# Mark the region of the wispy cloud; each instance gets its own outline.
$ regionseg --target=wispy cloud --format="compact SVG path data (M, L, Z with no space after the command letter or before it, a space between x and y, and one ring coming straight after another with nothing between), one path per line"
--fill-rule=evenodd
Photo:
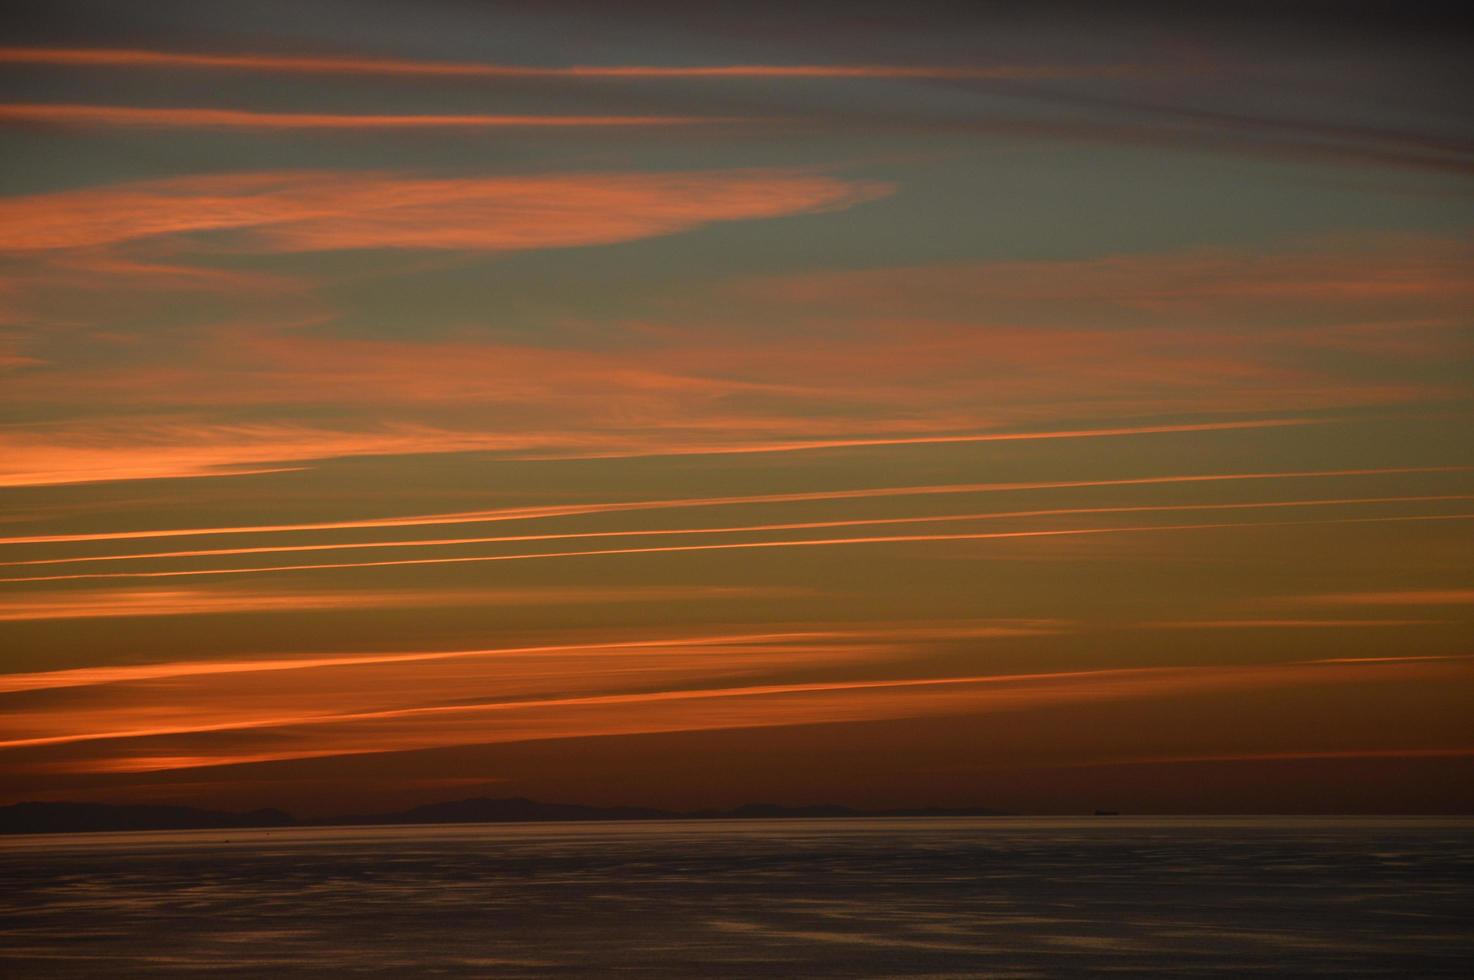
M156 128L271 130L426 129L657 127L743 122L739 119L689 116L589 115L381 114L288 113L195 107L153 107L40 103L34 104L0 104L0 124L9 123Z
M813 656L802 662L817 663L820 647L846 660L861 652L867 657L893 653L893 643L924 640L965 640L1050 634L1064 631L1067 625L1054 620L986 619L936 623L920 621L839 625L825 623L800 625L777 631L717 632L673 636L658 634L617 641L557 643L483 649L326 655L284 654L247 660L191 660L116 666L100 666L26 673L0 674L0 693L56 688L145 682L159 679L353 667L467 659L528 657L550 659L555 655L576 654L602 657L609 653L672 656L715 648L719 653L735 646L766 645L780 653L793 651L793 644L806 644ZM681 587L651 587L622 589L567 588L525 591L537 601L623 601L634 599L748 598L779 594L784 590L764 589Z
M372 248L468 249L498 251L604 244L678 232L716 221L764 218L850 206L888 193L885 184L769 171L432 178L386 173L307 171L185 177L0 199L0 251L25 252L90 246L184 232L237 231L244 235L234 243L242 249L285 252Z
M243 674L271 671L309 670L473 658L540 656L571 653L598 654L608 651L689 651L693 648L739 644L772 644L797 641L811 642L832 637L832 633L808 630L774 633L715 634L677 637L646 637L634 640L593 643L570 643L484 649L335 655L331 656L283 655L246 660L210 660L166 662L112 667L105 666L0 675L0 693L54 688L129 683L172 678Z
M66 408L74 419L9 429L0 482L15 485L216 475L341 456L481 451L527 460L815 451L1199 432L1310 424L1345 410L1459 398L1461 359L1474 352L1459 325L1470 298L1467 249L1440 240L1378 239L1271 251L1205 250L1064 262L976 263L789 276L675 295L661 321L627 320L606 331L600 345L519 342L483 323L425 338L360 337L339 328L344 314L292 293L292 311L139 339L119 358L78 358L35 331L28 347L51 357L16 361L6 398L47 414ZM878 185L791 173L733 172L438 180L383 174L254 174L138 183L0 201L0 245L35 263L113 247L183 243L204 231L226 254L380 248L489 252L606 243L673 233L714 221L798 214L847 206L886 190ZM315 418L355 418L355 425L304 424L304 408ZM146 282L177 262L142 262ZM231 298L260 292L232 279ZM1185 417L1226 421L1144 423Z
M1140 68L1127 65L1011 64L977 65L799 64L790 65L754 64L673 66L643 65L598 65L548 66L496 64L387 58L211 53L108 48L0 47L0 63L80 67L225 70L279 73L409 76L497 79L738 79L805 78L1011 80L1112 77L1139 73Z
M0 600L0 621L30 621L155 616L177 616L252 613L281 613L364 609L452 606L520 606L748 599L787 594L779 589L706 586L554 587L535 588L457 588L437 590L349 590L135 589L15 596ZM5 690L9 679L0 676L0 690Z
M1259 71L1198 62L1190 68L1172 60L1136 61L1061 60L1051 63L911 64L512 65L370 57L300 56L94 48L0 47L0 64L85 68L218 71L510 81L603 82L790 80L927 81L964 85L991 82L1006 84L1014 112L1003 112L983 101L978 112L931 118L925 115L900 116L882 111L811 112L795 115L811 126L864 126L868 131L916 129L972 132L985 135L1203 149L1338 164L1409 167L1466 174L1474 164L1470 144L1429 133L1407 132L1316 118L1285 119L1279 112L1213 110L1184 99L1150 100L1089 90L1065 92L1029 87L1032 82L1109 83L1172 78L1186 86L1207 81L1240 80ZM1020 97L1034 99L1031 112L1017 113Z
M1178 697L1189 693L1353 683L1382 678L1452 679L1463 676L1462 665L1449 663L1350 664L1281 663L1249 666L1149 667L1033 673L769 683L711 684L608 692L354 710L301 701L297 711L270 710L258 695L233 703L212 697L210 711L181 712L140 727L98 728L0 741L0 749L15 750L90 744L87 754L52 767L81 772L134 772L529 740L863 721L959 712L982 713L1025 710L1084 701ZM144 718L129 708L95 714L91 720L104 725ZM269 747L256 736L291 732L293 745ZM137 748L136 740L153 740Z
M1271 480L1326 479L1467 472L1470 467L1438 466L1359 469L1172 475L1099 480L1045 481L944 484L749 495L538 505L420 515L290 524L258 524L223 527L196 527L147 530L27 535L0 538L0 544L26 544L125 540L189 536L454 525L656 510L835 501L859 499L1063 489L1082 489Z
M1197 524L1122 526L988 532L866 536L792 540L730 542L529 553L264 566L253 566L165 571L94 572L0 578L4 583L113 579L190 577L356 568L459 564L513 561L780 548L791 548L1062 537L1178 531L1269 528L1323 525L1395 523L1427 521L1457 521L1474 519L1474 513L1410 515L1248 523L1244 522Z
M30 486L127 480L240 475L272 471L268 464L358 456L469 452L495 452L513 458L595 458L788 452L865 447L1003 442L1242 430L1316 424L1316 419L1282 419L1091 429L797 440L710 441L710 436L690 432L684 445L663 428L629 430L512 428L498 432L457 431L428 425L398 424L365 431L329 431L296 424L195 424L134 419L127 422L41 426L0 433L0 486Z
M1251 312L1268 327L1419 321L1438 316L1452 324L1474 296L1469 272L1474 252L1465 241L1434 236L1384 234L1334 237L1289 242L1267 249L1206 248L1061 260L965 262L846 271L813 272L747 282L739 286L741 292L849 312L875 320L924 315L946 322L961 304L984 304L995 319L1033 324L1095 313L1090 322L1137 326L1175 324L1187 316L1200 325L1236 326Z
M461 433L419 426L395 426L367 432L325 431L302 425L283 424L201 425L111 421L94 426L40 426L30 431L12 430L0 435L6 462L0 464L0 486L38 486L115 481L233 476L286 471L293 467L268 464L349 456L527 449L528 434Z
M199 549L0 561L0 567L31 566L133 560L185 558L374 549L440 547L479 544L521 543L538 541L731 534L873 526L984 521L1042 517L1093 515L1356 506L1396 503L1420 503L1474 500L1474 494L1347 498L1164 505L1059 508L955 514L677 528L647 528L627 530L583 531L533 534L262 546L219 549ZM0 608L0 619L6 618Z

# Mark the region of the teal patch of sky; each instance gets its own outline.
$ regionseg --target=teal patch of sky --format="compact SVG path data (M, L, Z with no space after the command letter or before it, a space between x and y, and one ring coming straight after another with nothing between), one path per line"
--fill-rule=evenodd
M994 152L963 153L903 166L841 169L847 176L893 181L896 194L840 211L716 224L671 235L617 244L424 260L381 253L372 261L379 275L324 289L343 315L332 329L372 335L433 337L479 324L535 340L556 319L611 323L642 316L661 316L707 287L741 279L823 271L969 261L1065 260L1210 247L1271 249L1337 234L1396 232L1460 235L1474 222L1470 203L1364 185L1298 165L1181 151L1059 146L1051 143L1001 146ZM288 257L298 268L317 262L350 265L359 259Z

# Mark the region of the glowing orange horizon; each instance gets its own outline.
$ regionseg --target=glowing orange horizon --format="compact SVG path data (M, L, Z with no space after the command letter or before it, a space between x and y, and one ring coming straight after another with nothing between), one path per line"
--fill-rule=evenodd
M1097 677L1114 677L1213 670L1209 667L1134 667L1075 671L932 678L911 678L868 681L834 681L609 694L545 699L421 706L335 714L306 714L207 724L105 732L88 732L0 741L0 750L77 743L292 726L351 724L355 722L416 717L571 707L640 704L824 692L1052 681Z
M60 764L65 771L141 771L407 751L429 748L554 738L587 737L915 717L960 709L1019 710L1063 702L1149 697L1311 683L1354 683L1374 672L1417 676L1446 674L1449 664L1285 662L1251 665L1148 666L1006 674L755 684L412 706L369 710L244 716L235 719L0 740L0 751L77 744L289 728L316 735L320 741L302 740L296 749L263 754L246 748L236 755L102 758ZM437 720L455 727L375 728L374 724L408 719ZM500 730L487 727L487 715L532 715L532 720ZM704 706L730 701L735 707L722 712Z

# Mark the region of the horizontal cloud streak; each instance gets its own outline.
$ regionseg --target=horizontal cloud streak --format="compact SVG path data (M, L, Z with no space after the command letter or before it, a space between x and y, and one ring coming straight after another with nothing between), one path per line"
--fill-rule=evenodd
M752 219L849 206L887 193L886 185L770 171L431 178L379 173L304 171L186 177L0 199L0 251L26 252L96 245L185 232L236 231L251 233L238 245L267 252L378 248L515 250L613 243L681 231L715 221Z
M34 621L151 616L177 616L450 606L522 606L627 602L655 602L750 598L788 594L776 589L694 586L679 587L633 586L625 588L591 587L506 588L425 590L363 590L281 591L140 589L14 597L0 600L0 621ZM5 690L5 680L0 678L0 690Z
M685 553L689 552L877 544L1060 537L1172 531L1290 527L1324 525L1463 520L1474 519L1474 513L1464 514L1412 515L1271 522L1129 526L995 532L896 535L748 542L733 542L482 556L405 559L353 562L163 571L101 572L0 578L3 583L138 578L164 578L359 568L477 563L545 559Z
M0 104L0 123L40 123L60 125L159 128L276 130L289 129L323 130L346 129L424 129L658 127L743 122L739 119L686 116L601 116L581 115L373 114L286 113L191 107L152 107L64 104L10 104Z
M839 641L847 655L855 650L842 641L888 642L924 639L968 639L1049 634L1062 631L1064 625L1052 620L1002 619L943 623L915 622L839 626L820 624L782 631L725 633L721 632L672 637L659 635L621 641L548 644L466 650L327 655L282 655L251 660L178 661L109 667L105 666L0 675L0 693L56 688L144 682L172 678L242 674L503 657L543 657L554 654L621 652L668 652L672 657L688 650L735 645L827 644ZM705 597L702 592L726 592L735 597L760 593L764 590L680 588L628 590L677 598ZM599 590L568 589L567 593L590 592L597 596Z
M949 484L734 496L562 504L341 521L146 530L0 537L0 545L127 540L170 537L433 526L526 520L639 511L899 497L1060 489L1079 489L1287 479L1315 479L1465 472L1471 467L1437 466L1243 473L1174 475L1103 480L1041 481Z
M270 293L226 275L211 303L234 309L251 302L251 315L188 333L137 338L114 359L69 354L39 329L17 330L18 365L8 377L7 400L52 421L13 427L0 439L0 484L22 485L218 475L311 459L404 453L485 452L526 460L827 451L1147 433L1142 419L1231 418L1245 421L1160 426L1162 433L1313 423L1371 406L1461 398L1460 362L1472 350L1460 319L1470 300L1467 248L1444 240L1374 237L1269 250L1198 250L1071 261L969 263L790 276L672 295L659 323L623 317L598 344L568 343L556 324L546 340L479 321L428 337L358 335L303 282L257 309ZM67 267L26 304L51 313L88 289L98 252L197 249L188 232L208 232L235 263L242 252L384 247L500 251L667 234L708 221L824 210L866 195L869 185L783 172L732 172L589 177L430 180L383 174L257 174L131 184L0 201L18 217L0 235L32 265ZM141 267L139 295L161 297L147 282L175 279L180 262L103 261L111 279ZM128 310L130 318L170 317L181 304L157 299L157 310Z
M683 79L722 78L991 79L1020 80L1111 77L1139 72L1132 66L1042 65L1003 64L995 65L775 65L751 64L690 66L588 65L557 67L378 58L287 56L264 54L229 54L105 48L0 47L0 63L82 67L208 69L284 73L452 77L498 79Z
M1263 419L1262 420L1090 429L1077 429L1037 432L939 435L932 436L862 438L842 438L774 441L732 446L697 446L673 449L663 452L653 449L600 452L596 450L580 454L578 458L613 458L635 456L735 453L761 453L913 445L932 445L1050 439L1065 439L1264 428L1321 424L1325 419Z
M1342 498L1278 501L1232 502L1193 504L1060 508L995 512L760 524L712 527L566 532L557 533L270 546L67 557L0 562L0 567L49 565L88 562L310 552L380 548L420 547L578 539L743 533L887 525L1011 519L1027 517L1280 508L1352 506L1374 504L1472 500L1473 494L1356 498Z
M474 452L498 452L516 459L572 458L577 459L796 452L832 449L1094 438L1254 429L1321 424L1319 419L1268 419L1248 421L1024 432L873 438L674 444L669 434L659 430L644 433L540 431L475 432L406 425L361 432L334 432L293 425L149 424L145 419L125 427L112 422L93 427L60 425L0 433L0 486L36 486L128 480L230 476L263 471L261 464L358 456Z
M870 319L950 315L955 305L986 303L991 311L1013 322L1052 314L1064 319L1093 313L1092 321L1129 315L1133 323L1177 324L1186 316L1218 326L1236 326L1247 313L1295 322L1323 320L1404 325L1411 319L1445 318L1455 323L1474 297L1474 285L1468 274L1474 251L1467 242L1453 238L1385 233L1284 243L1269 249L1198 248L1168 252L1110 255L1070 260L959 262L848 271L818 271L747 282L739 290L756 296L815 305Z
M171 678L211 676L276 671L409 663L453 659L537 655L556 653L662 649L667 648L682 650L704 645L821 639L831 634L813 631L798 632L722 634L599 643L560 644L485 649L327 656L283 656L245 661L190 661L107 667L89 667L65 670L0 675L0 691L5 693L52 688L127 683Z
M577 707L642 705L666 702L846 691L1000 683L1141 673L1149 668L1055 673L862 681L839 681L597 695L583 697L399 708L344 714L288 716L244 722L112 732L100 732L0 741L0 750L89 741L102 741L273 727L350 724L355 722L424 717L437 715Z
M356 456L507 450L526 447L526 435L464 433L402 425L373 432L330 432L297 425L159 425L140 420L126 426L113 422L94 427L48 426L0 434L0 486L23 487L138 480L223 477L285 471L292 468L264 464ZM127 444L130 433L136 444Z
M0 749L30 749L90 742L105 754L60 765L66 771L147 771L516 741L877 720L962 712L973 713L1026 710L1081 701L1173 697L1194 693L1355 682L1384 677L1459 677L1457 664L1316 664L1293 662L1251 666L1145 667L1029 673L733 685L391 708L362 711L259 716L244 712L234 722L199 719L178 724L7 740ZM215 740L203 755L136 753L128 744L136 739L242 736L237 746ZM290 731L295 745L264 753L247 736L262 731Z

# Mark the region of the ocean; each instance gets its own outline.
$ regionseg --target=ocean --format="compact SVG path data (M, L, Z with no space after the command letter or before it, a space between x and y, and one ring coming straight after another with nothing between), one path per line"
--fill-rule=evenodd
M1450 818L1093 818L861 819L500 824L62 835L0 838L0 975L7 977L599 977L1310 977L1468 977L1474 974L1474 820Z

